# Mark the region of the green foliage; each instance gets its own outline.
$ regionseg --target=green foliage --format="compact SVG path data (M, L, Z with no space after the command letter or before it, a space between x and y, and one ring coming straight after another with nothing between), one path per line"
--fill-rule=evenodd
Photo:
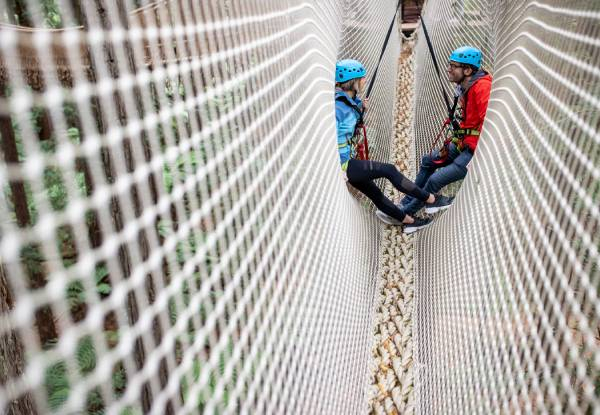
M69 395L70 387L67 375L66 363L62 361L49 366L46 370L45 377L45 382L44 382L48 399L48 404L51 410L56 410L68 399Z
M41 0L40 4L42 8L44 15L44 23L47 27L52 28L58 28L62 27L62 19L59 6L55 0Z
M125 371L122 365L118 365L118 366L113 375L112 382L112 386L119 396L125 389L127 384L127 378L125 374Z
M35 274L39 274L44 270L42 265L44 258L38 246L33 244L29 244L24 246L21 250L21 255L20 257L23 264L24 264L30 275Z
M67 366L65 361L60 361L47 368L45 376L45 387L48 397L48 406L54 411L58 410L65 402L69 398L70 390L70 384L68 376ZM96 354L92 339L89 335L79 340L76 352L76 359L78 368L81 374L85 374L89 373L96 367ZM96 402L88 396L88 401L97 404L101 399L98 391L92 391L89 395L96 395Z
M166 163L163 167L163 184L168 194L172 192L175 180L177 178L178 183L183 183L186 178L186 174L190 173L196 170L199 164L195 152L190 152L184 155L179 155L171 166Z
M47 167L44 171L44 185L47 191L48 200L52 208L57 211L61 211L65 209L68 202L67 193L60 169L53 167Z
M64 210L68 203L68 194L62 171L59 166L54 166L46 165L44 169L43 178L43 184L45 191L45 197L52 208L57 211ZM12 125L15 136L15 144L17 148L18 160L22 162L27 159L27 154L22 137L22 133L19 124L15 121L16 117L12 117ZM38 217L38 209L35 196L42 196L33 194L31 187L28 183L24 183L26 194L28 208L31 224L36 224ZM41 121L45 110L41 107L33 107L30 112L29 118L31 122L33 130L38 134L41 130ZM49 139L38 142L40 149L44 154L52 154L56 153L56 142L53 136ZM75 181L74 186L81 196L87 195L84 172L76 172L74 176ZM78 127L70 127L67 131L67 136L72 143L80 143L80 133ZM13 214L13 220L16 220L14 213L14 207L12 203L12 195L9 186L4 186L4 190L6 198L9 202L9 208ZM65 114L74 121L75 111L72 104L64 104Z
M63 24L59 6L58 5L58 0L37 0L37 2L21 0L6 0L6 5L2 9L6 8L6 15L0 12L0 17L1 21L9 23L16 22L16 24L25 26L32 25L39 26L40 24L44 27L49 28L60 28ZM41 13L41 22L34 21L32 17ZM9 14L12 14L11 18L8 20ZM20 10L19 14L16 10Z
M96 353L94 345L91 336L86 336L80 340L77 350L76 355L79 368L82 374L86 374L92 371L96 366Z
M64 361L59 361L48 367L45 374L44 383L48 398L48 405L53 412L61 413L61 408L69 397L71 389L66 362ZM76 363L80 376L84 376L88 375L95 369L97 362L97 353L91 336L84 336L78 343L75 355ZM104 402L98 387L88 392L86 399L86 414L101 415L105 413ZM116 395L120 396L126 388L127 379L123 365L117 365L113 371L112 378L112 385ZM136 415L141 413L138 408L128 407L121 413L124 415Z
M234 344L230 340L225 349L219 353L218 362L217 366L213 368L208 367L204 362L197 358L193 359L191 374L191 383L197 385L204 373L208 372L208 381L205 386L199 393L199 410L202 410L210 397L216 393L217 385L225 373L225 368L233 353ZM219 406L223 410L227 405L230 399L230 395L234 388L238 377L237 370L234 368L229 379L224 383L222 399ZM187 381L187 377L182 380L182 393L184 401L189 400L189 390L190 386Z
M67 292L67 300L70 306L72 307L86 303L86 295L83 283L79 280L76 280L68 285ZM111 287L108 281L109 272L106 266L104 264L96 266L94 275L96 290L100 295L106 296L111 293Z
M183 241L178 242L176 245L176 257L178 264L183 265L188 257L196 254L199 245L205 242L207 235L205 232L197 231L191 231L187 238ZM158 223L157 229L159 236L166 238L173 234L173 224L169 221L163 220ZM207 256L206 265L210 267L211 258Z

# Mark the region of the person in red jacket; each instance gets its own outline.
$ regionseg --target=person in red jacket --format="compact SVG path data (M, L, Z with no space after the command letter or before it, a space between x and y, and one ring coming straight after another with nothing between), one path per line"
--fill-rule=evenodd
M492 77L485 71L481 69L482 54L479 49L469 46L464 46L452 51L447 68L449 81L457 84L455 93L455 97L462 110L462 117L457 117L452 128L452 137L442 148L422 157L420 168L415 180L415 184L430 193L438 193L441 189L449 184L463 179L467 173L467 167L476 149L487 109L491 89ZM410 196L406 196L401 202L401 208L407 214L413 215L424 206L422 202Z

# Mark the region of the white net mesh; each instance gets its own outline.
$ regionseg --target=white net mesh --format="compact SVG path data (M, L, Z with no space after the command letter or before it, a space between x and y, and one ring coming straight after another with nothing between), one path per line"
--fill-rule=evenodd
M260 413L348 413L366 410L365 394L379 234L371 216L348 192L341 176L335 140L333 71L336 57L355 57L374 69L396 1L207 1L173 0L144 4L132 1L2 0L0 4L0 131L2 135L0 277L0 410L12 413L108 413L112 414L225 412ZM399 42L394 29L371 99L369 140L374 158L387 159L391 134L394 88Z
M493 73L492 92L482 136L467 176L458 193L454 206L420 237L417 249L418 267L416 292L417 388L418 407L422 413L597 413L600 409L600 271L599 267L600 145L599 127L600 113L600 2L592 0L498 1L466 1L444 0L428 2L423 13L443 68L452 49L467 43L483 49L485 67ZM420 32L417 54L416 75L415 136L418 156L427 153L446 113L425 40Z

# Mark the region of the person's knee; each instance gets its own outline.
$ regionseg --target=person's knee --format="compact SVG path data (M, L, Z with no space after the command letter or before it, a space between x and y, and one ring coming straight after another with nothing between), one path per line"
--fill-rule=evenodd
M434 193L438 192L441 189L451 183L464 179L467 173L466 167L454 164L452 165L439 169L434 173L430 176L424 188L424 190Z
M424 190L428 191L429 192L436 192L445 185L444 181L442 176L434 174L428 180L424 188Z
M424 190L435 193L448 184L449 184L448 180L449 178L443 170L438 170L429 178L426 185Z
M466 167L466 166L460 164L454 163L454 169L455 181L464 179L468 171Z
M400 174L399 170L397 169L395 165L388 163L382 163L380 167L380 168L382 172L385 176L387 178L393 177L395 175Z

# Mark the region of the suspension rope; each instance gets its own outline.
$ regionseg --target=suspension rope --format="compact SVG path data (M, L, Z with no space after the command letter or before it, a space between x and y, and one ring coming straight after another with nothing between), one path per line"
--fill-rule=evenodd
M394 25L396 21L396 17L399 9L402 3L402 0L398 0L398 2L391 22L388 29L381 51L379 55L378 61L366 91L366 98L369 98L377 75L378 70L382 60L389 41L392 30Z

